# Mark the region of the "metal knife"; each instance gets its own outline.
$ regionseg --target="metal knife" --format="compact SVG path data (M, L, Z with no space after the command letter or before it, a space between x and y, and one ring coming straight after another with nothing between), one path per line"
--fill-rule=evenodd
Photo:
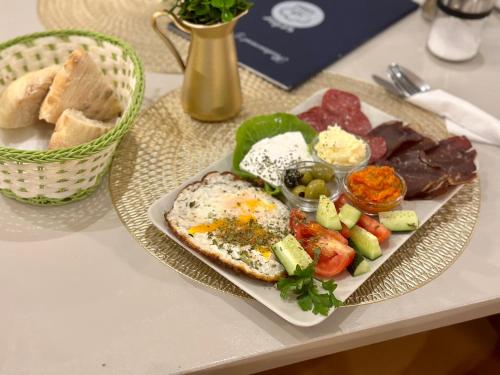
M405 98L409 96L406 92L403 91L398 88L391 82L377 75L373 74L372 78L374 81L385 89L392 94L402 98Z

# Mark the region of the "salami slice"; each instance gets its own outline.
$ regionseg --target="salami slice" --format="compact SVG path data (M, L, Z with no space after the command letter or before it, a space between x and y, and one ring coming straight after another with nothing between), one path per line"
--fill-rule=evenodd
M297 115L298 118L312 126L313 128L319 132L327 129L329 124L327 119L328 115L324 109L318 106L311 108L305 112L301 113L302 114Z
M329 120L326 122L330 125L338 125L344 130L352 134L362 136L366 136L372 129L371 123L368 119L362 112L358 111L347 111L344 113L328 113L327 119Z
M322 107L329 112L334 113L339 113L343 114L347 111L355 110L360 111L362 106L358 97L354 95L344 91L334 89L330 89L326 91L322 99Z
M383 138L379 136L366 136L365 139L369 146L371 150L371 157L369 163L373 163L379 160L383 159L387 151L387 145L384 138Z
M341 125L344 130L350 133L361 136L366 136L372 130L372 126L369 120L364 113L359 110L352 110L345 113L344 117L344 121L342 125Z
M345 121L345 115L338 113L332 113L325 111L325 121L328 126L332 126L337 125L343 128L343 125Z

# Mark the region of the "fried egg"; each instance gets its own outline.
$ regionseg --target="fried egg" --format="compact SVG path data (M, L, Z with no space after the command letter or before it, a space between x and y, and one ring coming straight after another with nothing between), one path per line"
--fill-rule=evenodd
M171 209L165 216L169 225L179 238L193 249L220 261L224 264L255 278L267 281L276 281L284 275L284 269L271 250L271 246L283 238L288 232L288 224L289 212L287 207L281 202L260 189L228 172L212 172L204 177L201 181L188 186L179 193Z

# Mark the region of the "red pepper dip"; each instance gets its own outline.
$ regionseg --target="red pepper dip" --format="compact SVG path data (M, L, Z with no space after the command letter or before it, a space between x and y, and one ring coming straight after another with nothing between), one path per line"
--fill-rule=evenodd
M401 180L396 174L394 168L387 166L368 166L360 170L350 174L347 181L349 189L352 195L361 200L376 203L388 203L393 202L403 195L403 186Z

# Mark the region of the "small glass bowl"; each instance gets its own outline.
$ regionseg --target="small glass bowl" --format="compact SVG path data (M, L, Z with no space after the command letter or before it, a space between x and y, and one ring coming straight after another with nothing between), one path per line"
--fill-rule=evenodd
M315 145L319 142L319 135L313 139L311 146L311 153L316 161L318 161L331 166L335 170L336 175L339 180L352 170L358 168L363 167L367 165L371 157L371 149L366 141L359 137L354 135L355 137L363 142L365 146L365 157L360 163L352 165L348 165L336 164L329 163L321 158L317 153Z
M355 169L351 171L346 175L342 181L342 189L345 194L347 198L353 205L366 213L371 214L376 214L380 212L390 211L392 210L401 204L407 191L407 186L405 180L396 172L394 172L397 178L400 180L402 188L401 195L396 199L392 201L386 202L375 202L363 199L353 194L350 189L348 182L350 175L361 170L366 167L361 167Z
M323 162L313 161L301 161L288 166L281 172L281 189L289 205L300 209L305 212L313 212L317 210L319 199L313 199L303 198L294 194L290 188L285 185L284 180L286 170L294 168L299 170L301 173L313 170L314 166L319 165L325 168L331 169L333 173L332 179L325 184L330 192L329 199L334 200L339 196L340 192L339 184L336 178L335 172L331 166Z

